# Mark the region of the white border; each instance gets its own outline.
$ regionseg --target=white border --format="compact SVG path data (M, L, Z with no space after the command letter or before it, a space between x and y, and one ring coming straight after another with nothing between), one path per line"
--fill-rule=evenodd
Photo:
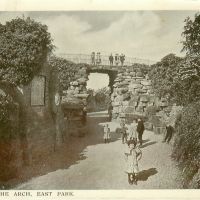
M60 10L195 10L200 9L200 0L0 0L0 10L3 11L40 11L49 10L53 11Z
M53 11L64 10L196 10L200 9L200 0L0 0L0 11L42 11L49 10ZM9 193L9 197L0 196L0 200L22 200L20 199L29 200L51 200L82 199L135 199L150 200L154 199L159 200L172 200L176 199L191 200L200 200L200 190L183 190L185 189L177 190L138 190L71 190L68 192L73 192L74 196L56 197L57 190L47 190L52 191L53 195L50 197L39 197L36 195L37 191L35 190L29 191L32 193L32 197L25 196L23 197L13 197L15 190L5 191ZM2 189L0 192L4 192Z

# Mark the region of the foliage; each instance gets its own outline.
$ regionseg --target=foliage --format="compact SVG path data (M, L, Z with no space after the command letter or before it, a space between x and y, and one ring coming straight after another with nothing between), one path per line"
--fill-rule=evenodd
M12 99L8 96L2 95L1 93L0 98L0 121L1 125L5 124L9 122L9 120L8 122L9 117L11 111L12 113L13 103Z
M178 96L182 94L176 94L176 90L178 87L180 92L182 87L182 84L180 80L178 80L178 74L180 62L182 61L182 58L178 57L173 54L168 54L170 55L165 56L161 61L151 66L151 71L150 69L149 75L152 81L152 85L155 92L159 97L167 97L169 101L170 100L173 101L174 99L177 100ZM182 103L180 102L179 102L180 104Z
M184 39L182 42L183 46L183 47L182 51L186 51L187 55L200 56L200 33L199 35L200 29L200 15L198 12L197 15L196 13L193 21L190 17L187 17L185 20L184 32L183 30L182 35Z
M15 127L17 123L12 120L14 120L18 119L17 118L16 112L18 107L17 108L17 104L15 104L13 100L9 95L5 95L5 94L1 92L0 95L0 125L1 123L0 130L0 137L1 139L5 139L10 137L17 132L17 127Z
M176 132L172 156L179 164L182 168L183 174L183 183L185 187L188 187L188 183L194 178L200 168L200 89L200 41L200 14L196 14L194 20L192 20L188 17L185 21L184 29L182 34L183 38L182 45L183 43L183 49L181 50L186 52L186 56L183 58L179 58L172 54L165 57L162 60L151 67L150 76L152 80L154 91L160 96L167 96L169 101L170 100L174 102L179 105L183 105L184 106L181 114L179 114L176 120L175 126Z
M109 91L108 87L104 87L104 88L99 89L94 93L96 93L95 95L95 99L97 103L102 104L107 104L105 105L109 104L110 100L109 96L110 94L110 89Z
M54 69L52 68L58 69L58 74L60 82L61 91L66 90L67 90L69 86L71 81L75 81L76 79L76 77L75 76L82 67L85 67L85 64L76 64L63 58L57 57L53 55L53 56L50 57L48 62L51 68Z
M12 84L17 85L24 84L28 83L39 70L46 60L48 52L49 52L53 49L50 33L47 32L47 26L33 20L29 18L25 19L17 18L8 22L4 25L0 24L0 44L1 42L0 51L0 81L6 81Z
M108 87L104 87L104 88L99 89L96 91L89 89L88 92L89 95L88 100L88 108L89 106L88 110L93 111L107 110L110 104L110 89Z
M200 169L200 100L199 102L193 103L183 108L182 114L177 118L175 126L176 132L175 139L172 157L180 163L182 168L185 175L184 177L186 182L189 181L198 170L199 167ZM193 172L189 174L187 172Z

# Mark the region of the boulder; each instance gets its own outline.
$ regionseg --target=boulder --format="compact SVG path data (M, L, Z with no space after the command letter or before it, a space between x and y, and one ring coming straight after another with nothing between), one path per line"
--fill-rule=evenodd
M80 78L77 80L79 84L85 85L87 81L85 78Z
M70 83L72 84L70 85L74 86L78 86L80 84L76 81L74 81Z
M143 102L148 102L149 100L147 95L143 95L145 96L140 96L140 101Z
M130 106L129 106L125 109L125 113L131 113L135 112L135 108Z
M75 94L74 96L78 98L86 98L90 95L88 94Z
M136 77L143 77L143 76L142 72L136 72Z
M151 86L151 81L143 80L141 82L142 85L147 86Z

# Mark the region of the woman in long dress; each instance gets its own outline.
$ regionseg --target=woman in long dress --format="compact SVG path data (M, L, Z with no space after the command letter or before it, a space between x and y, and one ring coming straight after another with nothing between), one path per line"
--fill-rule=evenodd
M136 131L137 127L137 120L135 120L130 124L129 133L128 140L135 140L137 143L137 129Z
M133 140L129 140L127 143L127 147L125 151L126 159L126 171L128 175L128 180L129 184L133 184L133 183L137 184L137 175L139 171L138 162L141 158L142 157L142 153L140 149L136 146L137 142Z

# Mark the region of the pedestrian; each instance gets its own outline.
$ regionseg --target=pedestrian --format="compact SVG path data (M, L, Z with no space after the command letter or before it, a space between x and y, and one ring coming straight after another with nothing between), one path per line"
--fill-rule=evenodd
M103 136L104 140L104 143L109 143L110 139L110 129L108 124L107 123L104 127L104 138Z
M137 120L133 120L133 121L130 125L130 129L129 133L128 140L132 140L136 141L137 144L137 129L136 131L137 127Z
M114 59L112 53L109 57L110 66L113 66L113 61Z
M94 65L95 65L95 52L92 52L91 57L91 64Z
M118 54L115 54L115 65L118 66L119 62L119 58Z
M140 145L141 147L143 142L142 137L143 133L145 128L144 129L144 124L142 120L139 118L138 120L137 129L136 129L138 133L138 138Z
M82 121L83 125L85 125L87 120L87 110L86 106L83 107L82 116Z
M139 169L138 165L138 161L140 160L142 156L142 152L138 146L137 145L136 141L132 140L129 140L127 143L125 151L126 167L126 172L128 175L128 183L132 185L133 183L137 185Z
M96 64L99 65L101 64L101 56L100 52L97 53Z
M111 121L112 117L112 113L113 107L111 103L110 103L108 107L108 108L109 121Z
M126 127L124 122L122 122L121 125L121 129L120 130L122 137L122 144L126 143L127 141L127 127Z
M125 59L125 55L121 54L120 57L121 66L125 65L124 64Z
M171 125L167 125L166 128L166 134L164 139L163 142L165 142L169 143L172 137L174 130L174 129Z

